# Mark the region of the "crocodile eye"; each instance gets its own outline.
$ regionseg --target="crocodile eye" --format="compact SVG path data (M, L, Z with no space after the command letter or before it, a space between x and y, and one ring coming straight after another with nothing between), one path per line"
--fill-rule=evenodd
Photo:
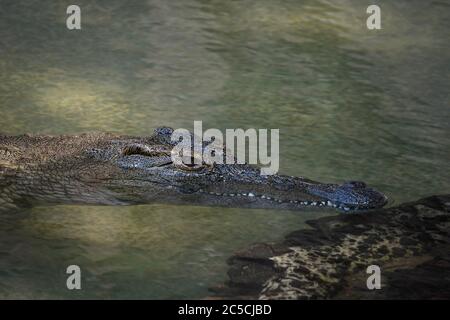
M200 159L201 162L201 158L198 157L194 155L195 156L187 157L182 157L180 160L182 161L175 161L174 163L176 167L182 169L182 170L193 171L198 171L204 168L205 166L203 163L201 164L194 163Z
M182 163L180 164L175 164L176 167L182 169L182 170L191 171L198 171L204 168L204 165L194 164L186 164Z
M177 168L188 171L197 171L201 170L206 167L213 167L203 162L202 157L196 154L192 154L194 155L188 156L181 155L177 157L172 157L173 163Z

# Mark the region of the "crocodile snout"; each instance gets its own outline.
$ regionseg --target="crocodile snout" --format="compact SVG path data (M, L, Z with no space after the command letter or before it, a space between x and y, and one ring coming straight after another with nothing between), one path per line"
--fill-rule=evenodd
M383 194L367 186L364 182L358 181L349 181L344 183L335 190L334 195L335 200L345 204L348 206L358 208L376 208L381 207L385 205L387 201L387 197Z

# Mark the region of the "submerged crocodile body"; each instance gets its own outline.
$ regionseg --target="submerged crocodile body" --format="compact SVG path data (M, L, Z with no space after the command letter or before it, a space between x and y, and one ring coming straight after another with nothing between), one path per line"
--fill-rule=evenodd
M311 228L298 230L287 235L284 240L270 243L258 243L237 252L227 260L230 266L228 272L229 280L226 284L211 288L215 293L215 298L238 299L450 299L450 195L437 195L393 207L374 210L363 214L341 215L332 216L306 221ZM369 290L374 266L379 266L381 280L379 290Z
M173 163L170 155L173 147L171 140L172 129L165 127L155 129L155 134L149 137L134 137L103 133L66 136L0 136L0 210L44 204L76 204L121 205L152 203L164 203L253 208L276 208L294 210L312 206L327 206L347 211L354 210L363 210L381 207L386 203L386 196L368 187L364 183L352 181L340 185L321 183L299 177L277 175L261 176L259 170L246 164L225 164L210 166L205 164L193 166Z

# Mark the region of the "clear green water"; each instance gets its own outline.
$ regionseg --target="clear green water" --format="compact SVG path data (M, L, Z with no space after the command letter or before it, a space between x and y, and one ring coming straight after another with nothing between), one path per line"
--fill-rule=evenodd
M450 45L450 7L447 1L373 1L382 7L382 31L369 31L365 28L366 4L359 1L205 1L198 0L156 1L75 1L82 9L82 31L68 31L65 26L66 3L62 1L0 1L0 131L10 134L29 132L58 134L88 131L114 131L126 134L147 135L159 125L191 128L194 120L202 120L205 128L280 128L281 173L332 182L353 179L363 180L386 193L393 204L433 194L450 192ZM0 298L200 298L209 295L207 288L226 280L226 259L235 251L255 242L281 239L287 232L305 227L305 220L335 212L295 212L149 205L132 207L44 207L0 220ZM75 292L65 289L65 267L77 263L82 269L82 291Z

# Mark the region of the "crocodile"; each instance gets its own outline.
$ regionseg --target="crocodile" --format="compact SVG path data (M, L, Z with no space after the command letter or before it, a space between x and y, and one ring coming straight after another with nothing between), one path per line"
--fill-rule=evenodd
M342 211L366 210L385 206L388 197L358 181L348 181L341 184L322 183L301 177L281 175L262 176L259 169L248 164L188 164L173 162L171 155L174 144L171 139L173 128L161 127L156 129L152 135L146 137L128 136L109 133L86 133L78 135L22 135L14 136L0 135L0 210L12 210L38 205L73 204L100 205L125 205L159 203L190 205L297 210L309 207L330 207Z

